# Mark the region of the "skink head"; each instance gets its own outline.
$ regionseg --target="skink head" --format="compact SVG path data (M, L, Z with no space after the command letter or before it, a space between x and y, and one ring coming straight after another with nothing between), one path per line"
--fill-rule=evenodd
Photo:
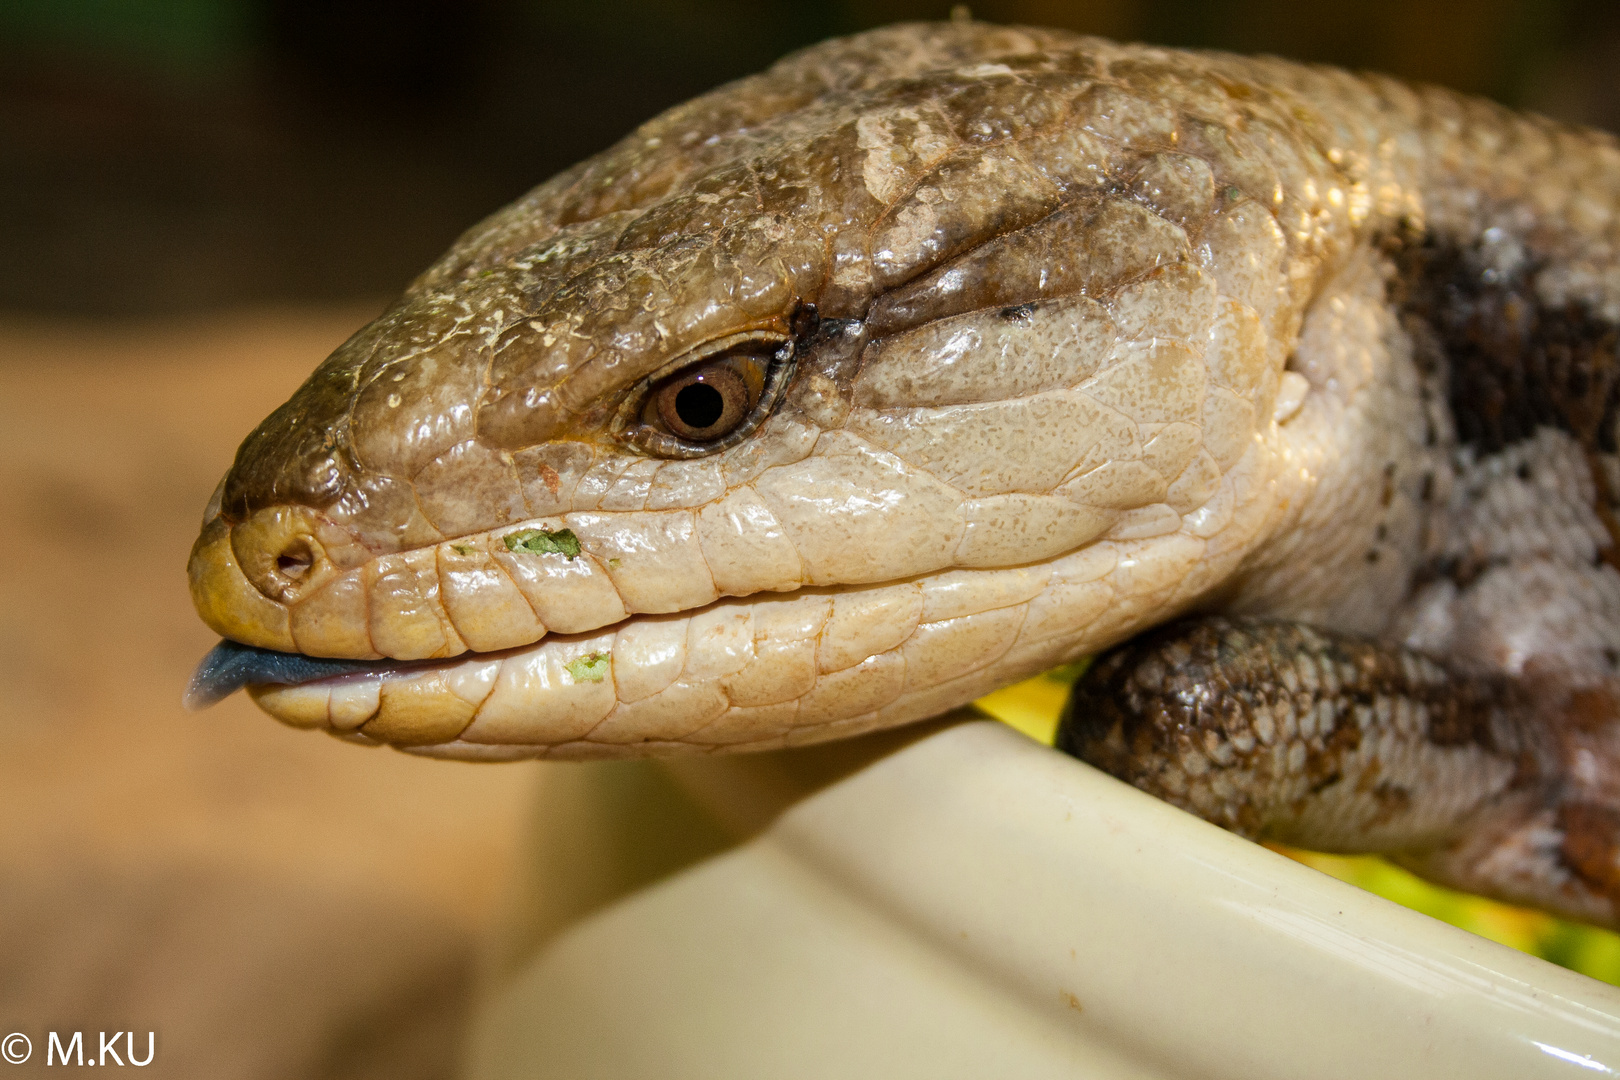
M1244 266L1243 288L1272 304L1284 244L1271 211L1183 145L1209 125L1142 87L1138 55L1084 38L973 25L901 27L826 45L667 113L473 229L389 311L340 348L245 441L210 510L191 562L192 592L202 616L230 640L321 657L439 661L468 654L462 669L437 665L408 699L396 667L367 689L265 689L260 698L285 719L342 726L391 742L562 745L570 740L747 743L937 710L1116 635L1146 617L1134 595L1173 588L1231 512L1222 480L1251 447L1281 366L1266 334L1292 317L1221 295L1211 268ZM564 686L581 702L526 706L546 723L486 718L516 663L531 703ZM1254 124L1263 97L1242 104Z

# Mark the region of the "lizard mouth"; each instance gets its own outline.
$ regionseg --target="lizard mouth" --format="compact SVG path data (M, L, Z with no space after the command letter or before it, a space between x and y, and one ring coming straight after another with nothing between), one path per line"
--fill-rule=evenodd
M1044 564L996 570L957 570L867 586L815 587L722 600L681 612L636 615L583 633L557 634L517 647L414 660L317 657L223 640L200 663L184 697L190 708L204 708L243 688L261 708L292 726L321 730L360 743L384 744L430 756L478 760L626 757L658 753L766 749L846 736L936 714L1097 647L1099 634L1112 638L1111 590L1095 581L1106 560L1082 551Z
M542 641L491 651L467 651L454 656L414 660L325 657L282 651L223 639L200 659L182 696L182 705L191 712L203 711L243 689L253 695L279 688L294 688L317 684L340 685L412 676L416 674L500 662L547 645L611 635L630 619L586 634L552 634Z
M244 688L277 686L290 687L354 676L381 678L431 667L448 665L475 659L479 654L463 655L448 659L419 661L371 660L319 657L279 651L224 639L202 658L189 681L182 700L187 710L196 711L207 709Z

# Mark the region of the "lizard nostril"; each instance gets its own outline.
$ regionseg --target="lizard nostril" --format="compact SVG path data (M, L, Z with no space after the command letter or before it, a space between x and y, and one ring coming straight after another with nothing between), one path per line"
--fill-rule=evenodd
M300 580L310 570L314 563L314 553L309 544L304 538L300 537L292 542L276 559L276 568L281 575L292 581Z
M256 514L232 528L231 545L239 567L253 587L270 600L285 603L293 602L302 594L317 590L338 572L321 542L312 532L314 524L310 516L294 508L276 507Z

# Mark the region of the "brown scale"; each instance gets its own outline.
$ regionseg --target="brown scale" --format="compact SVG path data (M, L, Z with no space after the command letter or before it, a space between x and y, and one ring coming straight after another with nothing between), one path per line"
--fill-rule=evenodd
M1326 800L1335 786L1369 799L1349 798L1341 811L1347 831L1359 836L1408 830L1426 840L1461 826L1474 808L1510 788L1524 788L1542 782L1531 732L1517 721L1525 706L1516 685L1504 679L1456 676L1431 660L1372 641L1326 633L1299 624L1211 617L1171 623L1101 657L1077 684L1064 710L1060 747L1132 783L1252 838L1299 840L1302 800ZM1434 822L1412 796L1419 769L1404 777L1370 745L1390 733L1411 741L1432 757L1469 753L1506 764L1504 776L1481 776L1476 790L1449 821ZM1199 788L1211 788L1217 775L1234 794L1218 800L1214 817L1200 801ZM1416 719L1415 730L1401 730L1400 711ZM1300 730L1307 714L1315 720L1311 735Z
M1620 807L1572 792L1565 768L1569 748L1551 715L1582 711L1578 701L1550 708L1522 681L1450 671L1430 658L1375 641L1327 633L1297 624L1207 617L1169 624L1102 656L1076 685L1065 708L1057 746L1150 793L1242 835L1332 851L1379 851L1434 881L1611 925L1620 900ZM1480 872L1484 857L1513 849L1532 886ZM1609 726L1615 703L1606 700L1587 721ZM1318 718L1311 735L1300 730L1306 714ZM1443 792L1434 789L1437 776L1451 778Z

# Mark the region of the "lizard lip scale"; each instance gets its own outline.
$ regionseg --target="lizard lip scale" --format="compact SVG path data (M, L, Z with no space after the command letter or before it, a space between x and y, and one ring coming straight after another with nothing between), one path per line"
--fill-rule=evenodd
M1240 835L1338 851L1382 850L1430 879L1606 925L1620 925L1620 272L1620 152L1611 138L1445 91L1274 60L1128 46L1046 30L962 22L898 26L821 44L666 113L477 225L248 436L205 514L188 572L198 613L227 640L199 668L186 700L202 706L239 687L283 722L431 756L472 760L608 758L794 747L934 717L1042 669L1097 654L1067 706L1058 747Z

